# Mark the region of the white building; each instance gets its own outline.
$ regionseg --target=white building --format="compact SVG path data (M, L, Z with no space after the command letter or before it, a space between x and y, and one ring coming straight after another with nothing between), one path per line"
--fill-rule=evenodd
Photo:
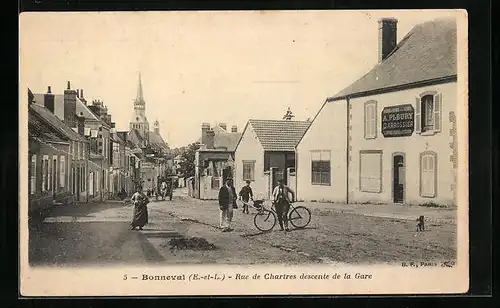
M456 204L457 138L456 114L457 106L457 59L456 20L440 19L417 25L396 45L397 21L393 19L379 20L379 62L372 70L336 95L327 99L298 146L297 182L299 199L351 203L397 203L414 204L433 203L447 205Z
M288 186L295 189L295 149L298 143L311 123L306 121L272 120L249 120L246 125L241 138L236 148L235 155L235 174L234 185L239 190L243 186L247 180L251 182L251 186L256 199L269 198L272 190L276 186L279 179L283 179Z

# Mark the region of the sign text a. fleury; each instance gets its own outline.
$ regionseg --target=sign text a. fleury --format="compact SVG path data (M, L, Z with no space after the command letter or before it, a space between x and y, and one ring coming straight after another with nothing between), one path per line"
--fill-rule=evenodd
M414 131L414 107L410 104L400 105L387 107L383 109L382 114L382 134L386 137L396 137L411 136Z

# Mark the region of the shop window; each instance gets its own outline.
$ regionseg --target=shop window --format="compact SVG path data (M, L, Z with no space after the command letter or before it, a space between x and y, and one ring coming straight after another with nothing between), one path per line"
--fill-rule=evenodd
M420 195L423 197L433 198L436 197L437 183L437 153L428 151L420 154Z
M243 161L243 181L254 181L255 179L254 175L255 167L255 161Z
M360 191L366 192L379 193L382 191L382 151L375 151L360 151L360 168L359 172L360 186Z
M416 98L416 104L415 119L416 123L415 128L416 133L435 133L441 131L442 121L441 117L442 109L442 96L440 93L432 92L424 92L421 96Z
M311 185L331 185L331 155L330 151L311 151Z
M365 103L364 112L364 135L365 139L373 139L377 137L377 102L375 101L370 101Z

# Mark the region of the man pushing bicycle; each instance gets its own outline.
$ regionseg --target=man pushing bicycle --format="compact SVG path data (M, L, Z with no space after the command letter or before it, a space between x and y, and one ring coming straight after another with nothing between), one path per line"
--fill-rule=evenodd
M281 231L285 230L290 231L288 227L288 214L290 207L290 203L295 202L295 193L292 189L285 185L283 180L279 180L279 185L274 188L273 193L273 200L278 218L278 223L279 221ZM290 202L289 194L293 195ZM284 225L285 228L283 228L283 221Z

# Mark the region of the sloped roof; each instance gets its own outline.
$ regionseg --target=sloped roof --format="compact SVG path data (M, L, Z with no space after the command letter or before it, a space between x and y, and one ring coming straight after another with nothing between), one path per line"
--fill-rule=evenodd
M311 123L307 121L270 120L255 120L251 119L247 123L252 126L259 140L265 151L294 151L296 146L310 125Z
M242 133L236 132L236 133L225 130L218 125L213 126L215 127L210 128L215 132L214 139L214 149L201 149L201 151L212 151L216 149L221 149L219 150L233 152L235 151L240 139L241 139ZM199 138L197 142L201 143L202 138Z
M159 134L155 133L156 132L149 131L149 141L151 145L156 146L164 150L168 150L169 148L167 144Z
M76 101L76 114L79 116L83 115L86 119L90 119L96 121L102 121L84 104L86 103L82 102L77 96Z
M433 80L439 80L448 77L452 77L457 75L456 53L457 43L457 31L455 19L438 19L423 23L417 25L403 38L389 57L376 66L365 75L337 94L328 100L342 99L351 95L363 96L363 93L373 91Z
M40 116L44 120L50 125L66 136L70 139L76 141L80 141L87 142L87 139L77 133L71 128L69 127L55 115L45 107L39 104L30 104L30 108Z
M31 137L37 137L43 140L60 142L65 141L62 137L63 135L59 133L54 132L52 128L45 122L30 108L28 115L28 135Z

